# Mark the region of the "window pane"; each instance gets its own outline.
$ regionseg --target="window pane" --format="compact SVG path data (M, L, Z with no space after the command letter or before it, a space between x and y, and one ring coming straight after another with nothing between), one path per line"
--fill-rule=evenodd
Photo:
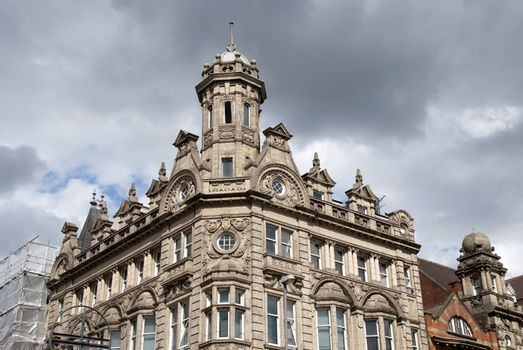
M229 303L229 289L227 288L223 288L218 290L219 298L219 303L224 304Z
M113 350L119 350L120 348L121 339L121 335L120 331L111 331L110 334L110 349Z
M219 319L218 328L218 337L221 338L226 338L230 335L228 335L229 315L229 310L227 309L220 309L218 312Z
M273 226L267 224L266 229L266 252L275 254L276 252L276 242L277 228Z
M232 123L232 114L231 103L230 101L226 101L225 104L225 123L230 124L228 123Z
M243 329L244 311L242 310L236 309L235 312L235 338L239 339L243 339Z
M271 344L278 344L279 339L278 338L278 298L269 295L267 298L267 315L268 313L267 322L267 326L268 342Z
M318 327L318 336L319 350L331 350L330 335L330 331L329 327Z
M232 158L223 158L222 161L222 176L225 177L232 177L233 175L233 162Z
M277 228L273 226L269 225L267 225L266 230L266 235L267 239L276 240L276 234Z
M235 302L236 304L243 305L244 303L244 290L238 289L236 289Z
M374 337L375 338L368 338L367 336L367 350L379 350L379 342L378 338Z
M378 335L377 324L377 320L366 320L365 323L366 334L367 336Z
M245 126L249 126L250 122L250 108L249 104L245 103L244 106L244 124Z
M267 302L268 306L268 312L269 314L278 315L278 300L277 298L272 296L268 296Z

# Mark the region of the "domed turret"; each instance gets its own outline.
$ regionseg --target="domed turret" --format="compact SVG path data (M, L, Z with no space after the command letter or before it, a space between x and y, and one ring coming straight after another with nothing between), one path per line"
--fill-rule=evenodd
M485 252L491 252L493 249L489 238L484 234L480 232L472 232L465 236L462 243L462 252L466 255L475 253L480 251Z

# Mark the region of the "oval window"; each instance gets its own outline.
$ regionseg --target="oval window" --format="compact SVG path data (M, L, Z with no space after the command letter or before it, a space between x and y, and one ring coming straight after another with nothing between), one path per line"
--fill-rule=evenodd
M272 190L278 195L283 195L285 192L285 186L283 182L280 178L277 178L272 181Z

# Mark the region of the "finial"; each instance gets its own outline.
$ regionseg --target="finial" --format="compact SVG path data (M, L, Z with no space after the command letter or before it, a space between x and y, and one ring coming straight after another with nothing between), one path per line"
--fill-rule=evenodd
M159 180L163 182L163 181L167 181L167 176L166 178L167 173L166 171L165 162L161 162L161 166L159 170Z
M316 167L320 167L320 160L317 152L315 152L314 155L313 162L313 166Z
M236 47L234 43L234 37L233 30L234 22L229 22L229 34L230 36L229 43L227 46L227 51L231 51L231 52L236 50Z
M355 182L361 184L363 183L363 178L361 172L360 168L359 170L358 168L356 174L355 178Z
M136 184L132 183L130 188L129 191L129 196L128 198L130 202L136 202L138 201L136 195L136 190L135 185Z
M91 205L93 206L97 205L96 196L97 192L96 194L96 189L93 189L92 196L92 200L90 202Z

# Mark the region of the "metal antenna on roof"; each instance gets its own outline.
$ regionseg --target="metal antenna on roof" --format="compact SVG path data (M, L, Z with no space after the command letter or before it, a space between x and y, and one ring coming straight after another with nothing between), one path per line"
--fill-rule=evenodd
M230 51L235 51L236 49L236 47L234 43L234 37L233 30L234 22L229 22L229 34L230 36L229 43L227 46L227 50Z

